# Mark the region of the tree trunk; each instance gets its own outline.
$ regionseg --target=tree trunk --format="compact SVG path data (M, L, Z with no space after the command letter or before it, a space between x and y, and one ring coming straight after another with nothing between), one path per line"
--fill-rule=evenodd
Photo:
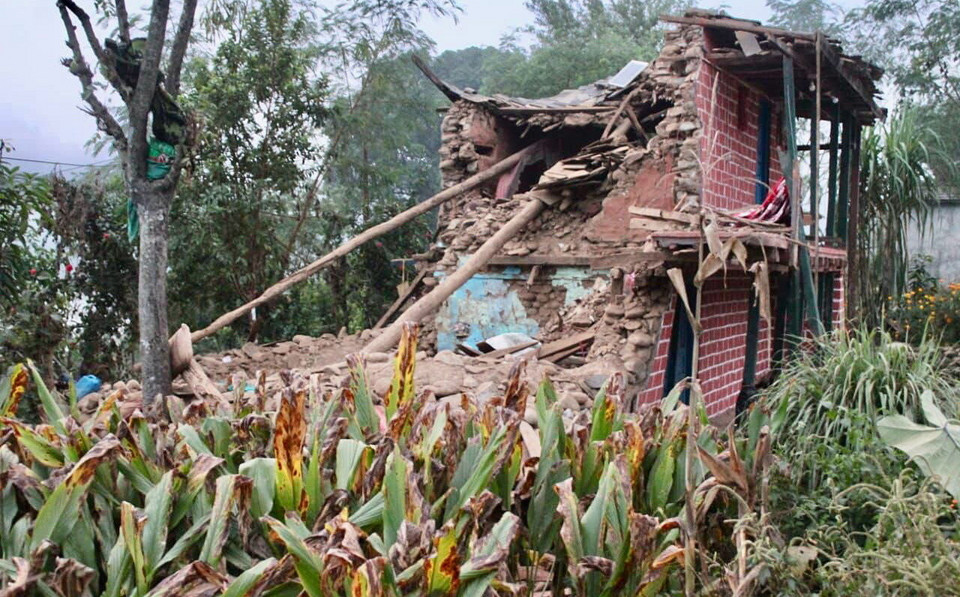
M137 181L131 185L140 223L140 244L138 298L141 371L144 407L150 406L159 394L161 399L171 391L171 376L168 339L169 335L167 309L166 278L168 259L168 223L171 194L157 191L148 187L146 182Z

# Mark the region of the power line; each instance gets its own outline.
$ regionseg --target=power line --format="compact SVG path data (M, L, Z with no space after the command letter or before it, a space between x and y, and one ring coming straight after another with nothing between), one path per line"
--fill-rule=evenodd
M80 164L43 160L4 156L0 157L0 161L7 160L34 163L65 166L74 167L93 167L105 164L110 161L112 161L112 158L88 164Z

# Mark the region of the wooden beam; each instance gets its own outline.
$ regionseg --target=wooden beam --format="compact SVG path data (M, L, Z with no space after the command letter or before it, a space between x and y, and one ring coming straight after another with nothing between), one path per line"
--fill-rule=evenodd
M448 298L474 275L486 266L489 260L513 237L544 210L545 205L537 199L527 203L491 237L463 264L455 271L448 276L436 287L413 304L379 335L363 348L362 352L383 352L392 348L400 338L403 324L407 322L419 322L432 313Z
M295 285L307 279L360 246L395 229L444 203L449 200L477 187L509 170L522 160L542 150L542 145L538 142L519 151L460 183L450 187L384 222L367 229L345 242L335 249L289 276L271 286L255 299L221 316L205 328L192 333L192 341L196 342L210 335L232 323L253 309L278 297Z
M859 302L860 286L859 273L861 256L858 249L858 238L860 219L859 194L860 170L861 134L859 123L855 123L852 133L852 161L850 177L850 193L847 252L848 256L847 265L847 278L844 283L847 312L847 319L852 322L856 320L856 310Z
M494 108L500 113L510 115L524 115L546 113L568 114L569 113L595 113L612 112L616 110L616 106L569 106L567 107L506 107Z
M592 258L588 256L574 255L542 255L532 254L523 256L498 255L494 256L488 261L488 265L497 266L518 266L522 267L545 266L590 266Z
M728 18L682 17L667 15L661 15L660 20L666 22L680 24L698 25L702 27L710 27L735 31L745 31L770 36L778 36L815 41L815 34L804 32L795 32L780 28L764 26L751 22Z
M670 220L687 224L698 224L700 220L700 216L695 214L689 214L676 211L645 207L630 206L627 211L634 215L649 217L665 220Z
M593 342L596 332L592 329L575 335L542 345L539 351L539 358L546 360L550 360L558 355L562 358L577 350L585 343Z
M663 261L669 257L668 253L661 251L635 251L637 252L620 253L598 257L591 260L590 267L595 270L610 269L616 267L620 267L624 268L641 263L645 263Z
M405 292L399 296L397 300L392 304L372 329L377 330L381 328L412 295L418 287L428 272L429 270L425 269L418 273Z
M877 119L882 120L885 118L885 112L878 107L873 98L873 95L866 90L861 81L851 74L842 62L840 57L829 44L824 36L819 36L817 43L823 58L832 65L835 70L842 79L868 107L870 111Z
M848 240L847 231L848 211L850 192L851 144L852 129L855 119L844 113L841 117L843 126L840 143L838 194L837 198L836 217L834 228L831 233L842 238Z

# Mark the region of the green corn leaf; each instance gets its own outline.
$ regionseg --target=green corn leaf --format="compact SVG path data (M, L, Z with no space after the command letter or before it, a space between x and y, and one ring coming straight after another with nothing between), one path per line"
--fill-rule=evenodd
M344 490L353 491L362 479L362 475L366 468L365 464L372 454L372 448L363 442L351 439L341 439L337 445L335 469L335 488Z
M378 434L380 430L380 420L375 408L366 373L363 358L359 355L348 355L347 362L350 367L350 386L353 394L356 411L356 419L364 438L369 438Z
M320 554L306 544L302 538L287 525L271 517L267 516L262 519L286 547L288 551L296 561L295 567L304 589L312 597L322 597L324 594L319 581L323 576L324 566Z
M177 432L187 446L197 455L208 455L213 456L214 454L200 436L195 428L191 426L182 424L177 427Z
M196 519L192 526L180 534L173 546L171 546L153 568L158 569L177 560L205 536L211 517L210 513L206 513Z
M434 546L434 555L425 561L424 570L426 581L426 594L430 597L443 597L456 595L460 584L459 572L460 562L457 546L457 537L455 525L452 520L439 530L433 542Z
M258 519L271 512L273 508L276 486L276 461L272 458L255 458L240 464L239 473L253 480L253 491L251 505L251 512L254 518Z
M143 553L146 565L148 581L156 571L156 565L165 551L168 531L168 523L172 506L173 488L173 471L168 471L159 482L144 498L144 513L146 517L146 522L143 527Z
M136 585L140 595L144 595L147 590L146 565L143 550L143 538L142 533L145 520L142 514L137 512L133 505L124 501L121 505L121 533L132 563Z
M576 567L585 554L585 550L579 512L578 498L573 491L573 481L571 477L553 486L559 498L557 510L562 520L560 535L567 554L568 568L573 578L577 578Z
M18 444L40 463L47 467L56 468L62 467L65 463L63 451L55 446L45 438L35 432L29 427L13 419L4 418L0 421L11 429Z
M231 582L220 597L245 597L261 578L265 572L277 564L277 560L271 557L260 562L245 571Z
M460 597L483 597L495 577L500 566L506 559L519 531L520 519L515 515L509 512L504 514L487 535L479 542L471 558L460 567L460 578L462 585Z
M30 370L36 389L39 398L46 417L58 434L65 437L69 435L63 421L65 415L44 382L42 376L31 360L27 360L27 364ZM70 461L76 461L75 455Z
M406 516L406 494L409 481L409 470L408 465L399 448L395 447L389 458L383 484L384 507L383 512L383 540L388 549L395 543L398 532Z
M226 475L217 479L215 500L211 511L210 522L200 554L199 560L206 563L215 568L219 565L224 546L227 540L230 526L229 524L234 506L241 501L242 492L251 490L252 480L239 475Z
M230 457L230 448L234 433L230 420L220 417L206 417L201 425L201 431L206 435L212 437L213 443L211 451L214 455L229 461Z
M486 444L475 457L467 458L467 453L462 457L455 474L453 485L457 490L456 499L448 500L445 512L444 521L449 521L462 506L473 497L489 486L497 461L497 457L507 436L507 430L505 426L498 426L493 432ZM463 479L462 484L457 485L458 479Z
M114 435L108 434L80 459L73 466L70 472L51 494L36 516L30 546L31 551L36 549L46 540L62 545L65 539L69 535L80 516L81 503L94 476L96 468L103 462L114 457L120 449L120 443Z
M350 515L348 521L362 529L367 530L378 523L382 522L385 505L385 498L382 491L375 494L367 501L358 508L354 513Z
M674 470L677 464L678 449L680 440L675 439L670 442L661 446L658 451L646 489L647 504L651 512L657 512L667 505L674 480Z
M118 597L124 594L130 594L133 581L132 572L132 561L121 532L108 556L106 571L108 580L102 597Z

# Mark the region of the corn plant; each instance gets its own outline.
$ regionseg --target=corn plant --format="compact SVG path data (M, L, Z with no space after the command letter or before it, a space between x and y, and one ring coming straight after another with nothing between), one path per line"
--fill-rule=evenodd
M540 594L596 596L649 595L678 589L675 571L684 559L680 539L687 415L675 392L665 404L635 413L624 412L624 380L615 374L596 397L592 410L565 419L552 385L544 379L532 393L523 379L524 362L514 366L502 395L480 404L464 394L458 402L441 401L413 387L417 330L410 325L404 330L389 391L382 397L373 395L362 355L349 358L350 373L337 392L322 393L312 381L285 372L283 391L268 397L261 382L253 394L236 392L229 403L167 403L170 419L151 418L126 404L123 392L113 393L87 418L49 391L30 364L13 369L0 387L0 587L9 594L144 596L182 595L465 596ZM34 383L45 421L31 426L12 417L27 384ZM522 414L531 400L539 418L539 429L522 431ZM717 453L713 433L701 431L698 450Z

